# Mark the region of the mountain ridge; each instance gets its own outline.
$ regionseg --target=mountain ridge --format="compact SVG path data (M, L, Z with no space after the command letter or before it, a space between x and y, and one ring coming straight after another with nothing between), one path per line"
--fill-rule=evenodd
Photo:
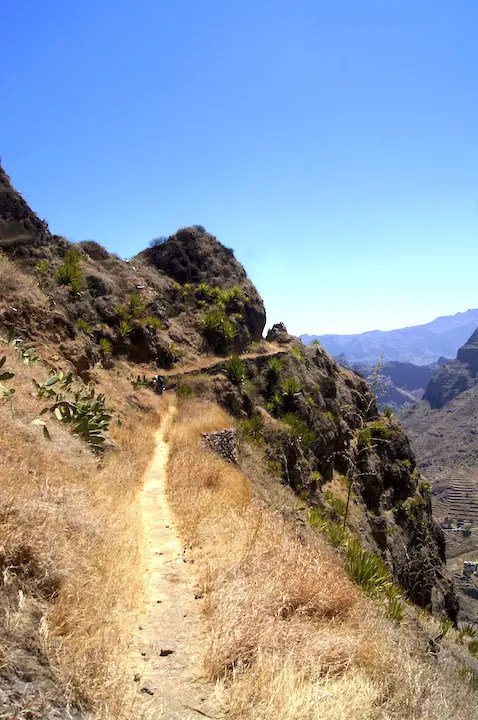
M374 330L356 334L333 334L317 335L304 334L299 337L307 346L317 339L329 353L335 356L343 353L351 363L358 362L376 363L383 353L384 361L393 361L410 362L417 365L427 365L437 361L440 356L451 359L455 357L458 349L472 334L478 325L478 309L471 309L449 316L440 316L425 324L384 331Z

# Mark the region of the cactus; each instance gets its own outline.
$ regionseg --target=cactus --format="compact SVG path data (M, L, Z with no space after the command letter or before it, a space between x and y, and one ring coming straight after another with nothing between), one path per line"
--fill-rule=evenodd
M108 430L111 418L109 411L106 405L106 399L104 395L100 394L95 397L95 391L92 387L88 392L80 390L75 393L72 400L60 399L51 406L44 409L41 414L48 412L54 413L59 421L71 425L72 431L91 445L96 452L102 451L105 440L104 433Z

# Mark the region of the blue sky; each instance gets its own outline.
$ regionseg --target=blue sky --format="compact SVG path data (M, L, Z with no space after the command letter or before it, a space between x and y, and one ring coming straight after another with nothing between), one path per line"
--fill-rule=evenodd
M53 231L74 240L94 239L121 256L130 257L147 245L150 239L189 224L202 224L235 252L265 299L269 324L283 319L292 333L356 332L417 324L478 305L477 261L478 201L478 5L475 0L367 0L227 1L85 0L78 2L24 0L3 4L1 28L3 64L0 124L0 154L13 182Z

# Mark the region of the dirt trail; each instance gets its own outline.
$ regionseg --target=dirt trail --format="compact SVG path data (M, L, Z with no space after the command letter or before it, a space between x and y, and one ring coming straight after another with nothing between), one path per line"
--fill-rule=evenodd
M203 717L221 718L222 714L212 697L212 690L198 679L197 657L201 641L200 623L198 618L201 600L194 597L198 592L187 556L175 529L173 518L166 495L166 470L168 455L168 446L164 439L165 432L173 416L174 408L170 408L157 435L157 444L151 465L146 474L141 497L141 505L145 538L147 542L148 587L144 611L139 619L134 646L133 669L136 685L133 717L148 720L192 720Z

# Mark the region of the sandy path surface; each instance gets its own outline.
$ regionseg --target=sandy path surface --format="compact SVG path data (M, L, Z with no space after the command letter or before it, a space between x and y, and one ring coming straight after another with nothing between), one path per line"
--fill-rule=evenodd
M189 559L175 529L174 519L166 496L166 471L169 447L163 438L168 425L172 420L174 409L170 409L158 432L156 449L151 465L146 474L141 497L141 504L144 532L147 543L148 588L144 610L139 619L134 644L132 673L136 684L132 716L147 720L168 719L192 720L203 717L221 718L222 714L213 698L213 689L199 679L198 657L201 641L199 598Z

